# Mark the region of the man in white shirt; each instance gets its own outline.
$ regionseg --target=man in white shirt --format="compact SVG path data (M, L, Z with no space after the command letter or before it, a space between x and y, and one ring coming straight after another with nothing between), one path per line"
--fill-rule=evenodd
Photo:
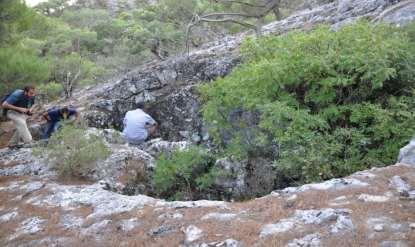
M128 111L125 116L123 123L124 123L124 128L122 134L128 143L137 145L142 143L150 136L154 134L157 126L157 122L149 115L139 108L135 110Z

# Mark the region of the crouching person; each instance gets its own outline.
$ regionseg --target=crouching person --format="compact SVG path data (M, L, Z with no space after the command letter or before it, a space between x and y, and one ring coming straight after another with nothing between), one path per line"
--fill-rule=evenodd
M2 104L2 107L8 111L6 115L8 119L12 120L16 128L16 130L13 135L9 143L9 147L13 147L18 146L22 144L29 145L32 143L32 136L27 125L27 119L30 114L31 116L33 111L36 92L34 86L27 86L22 90L20 89L16 90L8 96Z
M124 126L123 130L122 135L127 142L134 145L138 145L142 143L156 132L157 124L155 120L141 109L138 109L127 112L123 122Z
M77 110L75 108L64 106L65 107L53 108L51 109L46 112L42 115L43 119L47 121L41 139L49 139L53 132L55 132L60 126L60 122L63 120L73 121L77 123L79 122L79 114Z

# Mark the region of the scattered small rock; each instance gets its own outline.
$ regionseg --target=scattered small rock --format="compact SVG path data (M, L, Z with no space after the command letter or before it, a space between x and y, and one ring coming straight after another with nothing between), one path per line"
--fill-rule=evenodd
M198 200L200 201L176 201L172 202L158 201L156 205L157 207L159 206L163 206L173 208L191 208L210 207L218 207L223 209L227 209L228 208L226 202L222 201L221 201L220 201Z
M341 231L353 229L353 224L349 216L350 211L345 209L336 209L326 208L328 209L314 210L296 210L293 216L289 218L283 219L275 224L270 224L266 225L261 229L260 233L260 237L267 237L265 236L286 232L294 228L303 224L318 224L316 225L328 224L333 221L336 222L330 226L330 233L338 233Z
M260 236L261 238L280 233L286 232L294 228L294 222L287 220L281 220L281 221L275 224L268 224L263 227L260 232Z
M394 176L390 181L390 186L396 189L399 194L403 196L408 197L409 195L409 190L411 189L408 183L403 180L400 176Z
M150 230L149 234L152 236L157 237L162 237L171 233L175 232L177 228L177 226L171 225L163 225L156 228Z
M65 214L61 216L60 221L60 225L61 225L66 229L77 229L81 227L84 221L84 219L75 216L70 214Z
M337 219L335 224L330 227L330 233L334 234L339 233L343 231L348 231L354 229L354 226L352 221L350 217L349 216L339 215Z
M385 242L380 243L379 247L409 247L409 246L406 242L402 241L383 241Z
M285 200L289 201L294 201L299 197L295 194L292 195Z
M350 203L351 202L347 201L347 197L345 196L342 196L338 197L332 200L330 203L331 206L340 206L350 204Z
M224 221L228 221L234 219L237 215L238 214L228 213L211 213L204 215L202 218L202 220L213 220Z
M361 172L357 172L353 175L356 176L364 178L372 179L376 177L376 175L370 172L366 171L359 171Z
M164 213L158 216L159 219L178 219L183 218L183 214L179 213L168 212Z
M204 243L201 244L197 246L199 247L241 247L242 245L237 241L233 239L226 239L225 241L218 242Z
M1 216L0 217L0 223L6 223L15 218L16 218L16 217L18 214L19 213L15 211L13 212L12 212L5 214Z
M92 224L92 225L85 229L82 229L81 232L82 235L101 235L105 233L105 230L108 230L108 224L112 222L111 220L103 220L103 221Z
M362 194L358 197L358 201L359 200L366 202L385 202L390 200L390 197L386 196L370 195L366 194Z
M377 224L379 225L375 225L374 229L376 232L380 232L384 230L384 228L382 224Z
M366 183L354 178L335 178L337 179L332 179L321 183L309 184L304 185L299 187L289 187L282 190L283 192L288 193L302 192L310 190L341 190L347 188L356 188L368 186L370 184Z
M34 217L26 220L21 223L19 228L17 230L16 228L16 233L9 238L9 240L12 240L22 235L27 234L35 234L43 230L44 229L43 224L46 220L42 219L39 217Z
M46 185L45 184L41 182L35 181L37 182L29 183L26 184L21 187L20 188L20 189L25 191L26 193L27 194L33 192L42 188Z
M279 197L282 195L280 193L276 191L272 191L270 194L271 196L275 197Z
M321 246L321 237L319 234L313 233L315 234L310 234L300 239L295 239L286 246L287 247L317 247Z
M186 228L187 229L182 229L185 234L185 241L186 243L190 243L202 237L203 233L203 231L195 226L191 225Z
M120 223L120 227L122 231L127 232L131 231L132 230L136 227L140 225L140 224L136 218L132 218L134 219L130 219L122 220Z

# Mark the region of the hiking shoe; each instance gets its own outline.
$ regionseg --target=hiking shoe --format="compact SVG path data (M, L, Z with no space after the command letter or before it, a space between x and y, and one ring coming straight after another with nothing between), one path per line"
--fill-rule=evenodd
M47 139L40 139L42 140L38 140L36 144L36 146L42 147L46 147L48 145L48 141L50 140Z
M8 148L13 150L22 148L24 144L10 144L9 143Z
M31 142L29 143L24 143L22 146L21 144L21 148L32 148L37 146L39 145L35 142Z

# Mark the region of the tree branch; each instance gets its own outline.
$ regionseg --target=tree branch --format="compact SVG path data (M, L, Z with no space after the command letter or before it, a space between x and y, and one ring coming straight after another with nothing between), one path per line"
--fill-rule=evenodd
M220 0L222 1L217 0L214 2L220 3L218 2L229 3L233 3L243 5L254 8L265 8L266 6L267 5L254 4L246 2L239 1L227 0Z
M229 22L241 25L255 30L256 34L260 36L260 27L238 19L243 18L252 18L261 19L268 15L269 13L273 12L276 18L279 19L281 16L280 10L281 0L268 0L263 4L255 4L243 1L233 0L226 0L218 1L220 0L215 0L216 3L234 3L254 8L263 9L258 13L254 14L234 12L212 13L206 14L202 16L195 14L189 23L186 30L186 42L185 47L188 57L190 48L189 45L189 37L191 33L193 26L197 25L202 22L218 23L221 22Z
M258 15L247 14L243 13L229 13L223 12L225 13L212 13L201 16L200 18L209 18L219 16L234 16L250 18L258 18Z
M192 20L188 25L186 31L186 45L185 49L188 57L190 52L189 42L189 38L191 31L192 27L200 23L201 22L209 22L214 23L225 22L229 22L237 24L253 29L256 33L258 35L260 35L260 28L252 24L234 19L231 18L213 19L206 18L206 16L213 16L216 14L210 14L201 17L197 15L195 15L192 19ZM217 14L220 16L223 14ZM230 13L233 14L238 14L236 13Z

